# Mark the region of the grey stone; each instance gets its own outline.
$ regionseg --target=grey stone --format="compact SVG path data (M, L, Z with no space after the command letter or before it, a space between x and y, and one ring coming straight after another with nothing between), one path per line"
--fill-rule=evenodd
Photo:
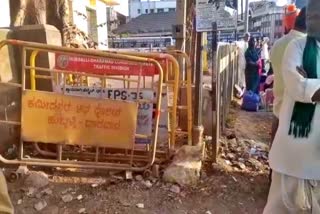
M179 194L181 190L180 191L180 187L176 185L172 185L170 189L170 191L174 193Z
M135 180L140 181L144 180L142 179L144 178L140 175L136 175L135 178Z
M136 207L140 209L144 209L144 204L143 203L139 203L135 205L137 206Z
M48 185L49 183L48 175L43 172L30 172L30 173L26 179L25 179L24 183L26 187L32 187L36 189L42 188Z
M34 205L34 207L37 211L41 211L42 210L46 207L47 207L47 202L43 200L40 201Z
M173 161L169 166L164 172L163 178L166 182L178 184L182 186L187 185L196 185L200 178L200 172L202 165L202 146L182 146L178 151Z
M62 201L66 203L71 202L73 200L73 196L71 194L67 194L67 195L62 196Z

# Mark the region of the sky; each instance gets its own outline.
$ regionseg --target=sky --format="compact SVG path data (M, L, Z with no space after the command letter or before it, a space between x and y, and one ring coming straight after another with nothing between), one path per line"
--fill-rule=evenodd
M115 6L115 10L116 10L121 13L127 16L128 14L128 0L119 0L117 1L121 4L119 6ZM280 6L282 6L286 4L286 3L290 1L288 0L272 0L274 1ZM260 1L258 0L250 0L250 2L256 1ZM149 0L152 1L160 1L158 0ZM237 0L239 1L239 6L240 4L241 0ZM149 1L147 0L141 0L144 1ZM245 0L242 1L245 3Z

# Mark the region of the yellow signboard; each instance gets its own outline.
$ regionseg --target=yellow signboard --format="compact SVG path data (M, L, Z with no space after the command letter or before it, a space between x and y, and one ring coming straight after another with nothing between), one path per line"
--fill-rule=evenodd
M112 100L107 100L83 97L67 96L47 92L35 91L27 91L23 92L22 101L22 137L23 141L50 143L61 143L75 145L85 145L129 149L133 147L136 127L137 109L137 104L132 102L128 102Z

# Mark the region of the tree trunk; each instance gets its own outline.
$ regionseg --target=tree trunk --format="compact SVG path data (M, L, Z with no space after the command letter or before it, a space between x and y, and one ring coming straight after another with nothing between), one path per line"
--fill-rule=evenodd
M69 0L10 0L10 9L11 23L11 27L16 27L24 25L43 24L49 24L55 26L61 33L63 38L63 29L68 26L69 18ZM64 38L61 39L64 41Z

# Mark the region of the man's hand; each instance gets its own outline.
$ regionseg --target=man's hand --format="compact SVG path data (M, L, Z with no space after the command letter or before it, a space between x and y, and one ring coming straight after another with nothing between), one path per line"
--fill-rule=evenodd
M301 67L303 66L297 66L296 68L298 72L302 77L307 78L307 72Z

